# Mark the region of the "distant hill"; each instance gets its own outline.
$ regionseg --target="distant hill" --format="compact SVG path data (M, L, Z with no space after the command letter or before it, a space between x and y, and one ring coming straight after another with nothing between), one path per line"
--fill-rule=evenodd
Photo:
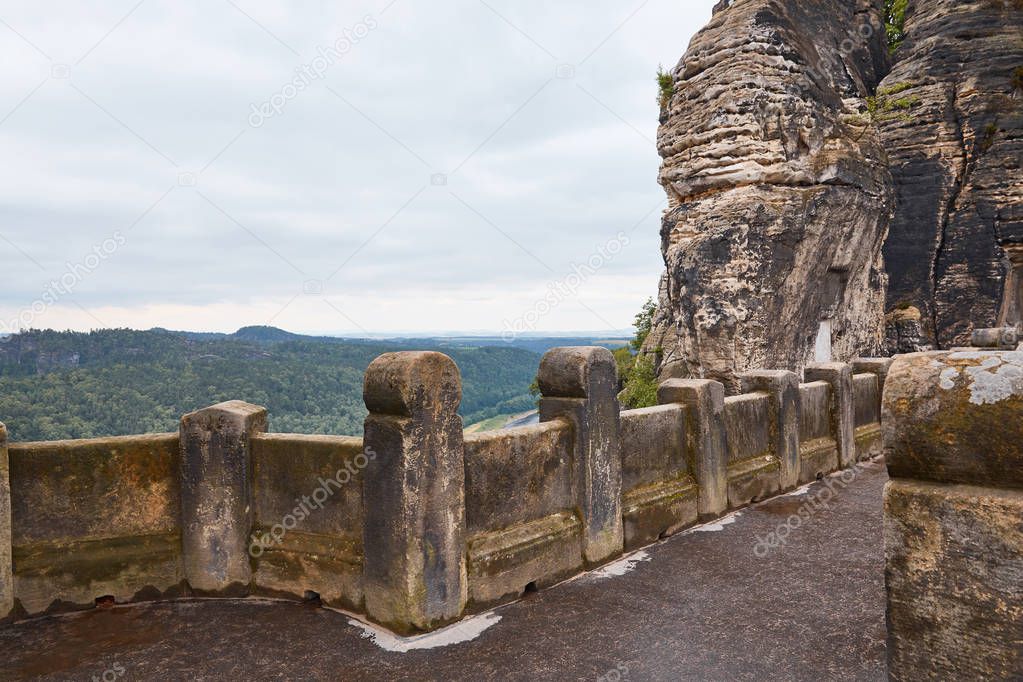
M271 327L247 327L233 334L204 334L156 329L145 331L122 329L77 332L31 331L0 340L0 420L8 426L12 439L20 441L91 437L176 430L180 415L227 399L239 399L268 407L273 431L360 435L366 413L362 400L362 378L366 367L378 354L398 350L438 350L451 356L459 365L463 381L462 412L466 425L500 414L528 411L535 406L528 390L541 357L535 352L490 340L446 339L370 340L302 336Z

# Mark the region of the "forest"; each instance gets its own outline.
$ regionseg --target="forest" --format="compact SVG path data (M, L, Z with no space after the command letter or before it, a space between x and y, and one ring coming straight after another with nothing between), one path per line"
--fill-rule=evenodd
M112 329L89 332L30 331L0 339L0 422L6 423L13 441L51 440L174 431L182 414L222 401L236 399L268 407L271 431L318 434L361 435L366 411L362 401L363 370L380 353L398 350L438 350L451 356L460 368L463 384L462 416L467 425L492 416L531 409L534 403L528 391L541 355L509 345L475 345L469 340L422 340L370 341L321 337L304 337L268 327L253 327L229 335L147 330Z

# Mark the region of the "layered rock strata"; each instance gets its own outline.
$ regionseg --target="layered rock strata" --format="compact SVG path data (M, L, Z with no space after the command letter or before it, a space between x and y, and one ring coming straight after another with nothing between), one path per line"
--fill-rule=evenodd
M913 305L922 312L921 328L926 341L941 347L968 344L972 328L1019 323L1023 258L1023 2L1017 0L909 0L905 26L906 39L894 54L895 65L878 90L879 125L895 183L898 208L883 252L890 277L888 309Z
M889 66L882 26L883 0L809 0L797 3L774 0L734 0L719 4L709 25L695 36L686 54L673 70L674 92L663 110L657 145L663 160L659 180L670 198L660 229L666 269L660 287L659 310L645 350L658 353L660 377L704 377L722 381L733 392L739 387L734 375L755 366L797 370L810 361L872 354L882 349L886 279L881 252L893 205L891 181L875 127L868 124L865 104Z

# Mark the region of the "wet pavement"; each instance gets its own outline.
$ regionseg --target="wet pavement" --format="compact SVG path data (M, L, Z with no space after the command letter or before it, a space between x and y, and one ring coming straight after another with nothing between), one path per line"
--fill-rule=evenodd
M732 522L669 538L639 555L631 568L580 577L496 610L489 626L471 641L402 653L384 650L343 614L312 606L260 600L221 600L133 605L24 622L0 630L0 679L96 680L462 680L881 680L885 678L883 558L881 495L886 476L882 463L869 463L855 473L816 483L804 494L778 497L742 511Z

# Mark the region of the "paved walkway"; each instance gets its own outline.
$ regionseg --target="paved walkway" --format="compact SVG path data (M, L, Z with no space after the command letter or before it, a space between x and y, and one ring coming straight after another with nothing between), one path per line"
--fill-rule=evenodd
M599 577L590 574L497 610L498 619L470 642L400 653L383 650L342 614L309 606L258 601L187 602L139 605L31 621L0 630L0 679L158 680L231 679L242 680L586 680L884 680L885 672L881 491L886 478L882 464L866 464L847 487L831 477L834 494L827 507L814 510L814 503L833 494L818 482L805 495L776 498L746 510L715 532L689 532L647 549L647 557L621 576ZM787 545L772 548L756 543L790 519Z

